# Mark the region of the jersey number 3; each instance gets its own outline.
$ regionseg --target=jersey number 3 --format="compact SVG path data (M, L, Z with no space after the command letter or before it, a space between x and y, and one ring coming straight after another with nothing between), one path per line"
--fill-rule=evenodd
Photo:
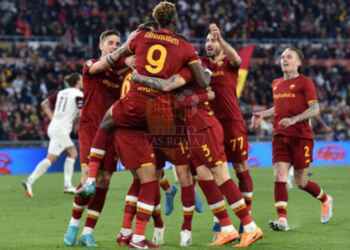
M146 59L148 64L145 67L148 72L152 74L156 74L160 72L161 72L164 67L167 55L167 51L165 47L163 45L157 44L150 47L147 52ZM155 59L155 57L158 53L157 59Z

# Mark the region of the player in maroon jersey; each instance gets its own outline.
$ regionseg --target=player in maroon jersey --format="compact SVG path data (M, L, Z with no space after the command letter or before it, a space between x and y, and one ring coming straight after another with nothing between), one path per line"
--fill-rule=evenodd
M272 82L273 98L274 104L272 108L254 114L252 120L253 126L257 127L263 118L274 116L274 130L272 143L273 151L273 164L275 172L275 205L278 216L278 220L270 222L271 229L279 231L287 231L289 228L287 220L287 210L288 194L286 182L287 182L288 170L292 165L295 171L294 176L295 182L301 190L306 191L315 198L321 201L321 223L328 223L332 216L333 200L331 196L324 192L316 182L309 180L308 174L310 163L312 162L313 142L313 137L312 130L309 123L310 119L319 115L319 105L317 99L317 95L314 83L311 79L299 73L299 69L302 65L303 55L299 49L291 47L284 50L281 56L280 63L283 73L283 77L276 79Z
M137 71L148 76L153 76L160 77L165 79L176 73L182 67L187 65L191 70L197 82L205 86L210 82L206 76L193 46L180 36L175 34L176 20L177 15L175 5L166 1L160 3L154 8L153 16L161 28L154 32L146 31L140 31L119 50L115 53L106 56L105 60L100 63L99 67L102 68L112 63L122 55L136 54L136 67ZM106 139L113 129L120 127L145 128L146 124L146 114L145 109L150 98L162 98L162 94L158 91L133 82L131 88L126 97L115 104L107 114L98 131L94 140L94 144L91 150L92 154L89 164L89 177L83 189L87 193L92 192L95 180L96 172L105 153ZM155 166L147 164L147 168L140 166L136 167L136 172L141 181L141 185L137 203L136 226L135 232L130 243L130 247L141 248L150 246L150 242L146 240L144 234L147 223L151 214L154 209L154 204L159 194L159 184L157 180ZM220 191L212 178L205 182L205 193L211 197L210 199L217 201L220 206L220 221L226 229L233 227L224 205ZM219 243L223 244L227 238ZM145 148L150 145L144 144ZM148 153L148 149L143 151Z
M253 194L253 183L247 162L248 158L248 143L247 130L244 119L241 113L236 92L237 88L238 75L239 67L241 63L241 58L233 47L224 40L219 29L216 24L211 24L209 28L210 33L207 36L205 46L207 56L202 58L202 62L213 72L211 80L211 86L216 96L215 100L211 102L215 115L222 125L224 132L224 142L226 155L229 161L233 164L239 183L239 187L249 210L251 210L251 206Z
M81 169L82 167L81 183L83 183L87 177L87 171L88 157L93 138L98 128L99 124L108 108L119 98L119 94L121 90L121 82L124 72L128 69L122 58L110 67L103 71L98 71L94 70L94 65L99 62L99 59L90 59L84 64L83 71L83 81L84 103L81 114L78 133L79 135L80 155ZM108 149L100 171L95 195L91 199L76 193L74 200L72 214L64 240L65 245L71 246L75 244L79 228L80 220L85 207L87 206L88 210L87 218L80 241L84 245L91 247L97 246L92 234L103 207L108 189L111 176L115 170L117 157L112 146ZM120 36L118 32L113 30L107 30L100 35L100 41L99 46L102 57L115 50L120 46ZM109 143L112 145L112 139Z
M215 117L207 101L209 97L205 89L201 88L193 81L191 73L188 68L184 68L176 75L167 80L148 77L142 75L135 71L132 78L149 86L163 90L170 91L183 85L187 82L192 82L192 85L187 84L184 89L193 93L192 100L196 100L191 103L181 104L181 98L177 102L181 105L185 106L185 120L191 156L191 161L197 171L199 183L206 195L207 191L204 184L210 176L214 179L233 210L240 219L244 228L240 243L236 247L246 247L262 237L262 232L256 225L251 216L239 189L229 176L223 144L224 140L223 130L219 122ZM234 230L231 235L225 232L225 226L222 231L218 234L214 244L223 240L227 237L238 237L238 233ZM215 213L217 208L219 201L214 205L208 200L211 208L216 216L221 216Z

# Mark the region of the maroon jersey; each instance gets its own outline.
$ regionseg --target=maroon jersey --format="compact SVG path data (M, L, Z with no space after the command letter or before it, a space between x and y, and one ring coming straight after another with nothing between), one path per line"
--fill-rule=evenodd
M88 61L84 64L83 71L83 82L84 104L82 111L80 120L80 124L88 124L97 128L99 124L106 112L113 103L120 98L121 89L121 85L124 78L124 74L127 70L127 66L125 64L123 59L118 60L114 68L109 69L103 72L96 74L89 74L89 68L97 60L93 59Z
M309 121L305 120L306 121L299 122L289 127L285 128L281 127L278 123L279 123L281 119L291 117L299 114L303 112L308 108L310 103L317 101L317 96L315 86L312 80L303 75L299 75L299 76L293 79L285 80L282 78L275 79L272 84L273 94L273 98L275 111L274 122L274 134L279 134L287 136L292 136L296 137L312 139L313 137L312 130Z
M217 118L222 122L225 121L239 121L244 122L240 109L236 92L237 87L238 73L239 67L232 65L226 57L225 57L221 63L215 63L208 58L203 56L202 61L205 66L209 68L213 73L211 80L211 85L210 85L215 93L215 99L211 103L211 105Z
M163 29L155 31L140 31L132 41L130 42L129 49L132 53L136 55L135 66L136 64L136 70L141 74L146 76L157 77L164 79L166 79L180 71L181 68L199 59L193 46L182 37L169 30ZM151 94L158 91L156 91L136 83L131 85L131 93L134 90L149 93Z

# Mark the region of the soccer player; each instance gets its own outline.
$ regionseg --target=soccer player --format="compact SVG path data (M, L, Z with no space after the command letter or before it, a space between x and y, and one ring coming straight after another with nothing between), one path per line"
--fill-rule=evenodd
M291 47L284 50L280 59L280 65L283 72L283 77L276 79L272 82L273 97L274 105L270 109L253 114L252 123L255 128L259 125L262 119L273 116L274 118L274 131L272 143L273 151L273 164L275 172L275 206L277 211L278 219L269 223L272 229L278 231L285 231L289 230L287 215L288 192L286 183L288 174L288 169L292 166L295 168L294 177L296 185L302 190L308 193L321 202L321 223L328 223L332 216L333 212L333 198L322 189L316 182L309 180L308 174L310 163L312 162L313 142L312 130L309 123L310 119L319 115L319 106L314 82L309 78L304 75L299 73L299 69L302 65L303 59L303 54L299 49Z
M78 132L79 136L81 170L81 183L83 183L87 177L87 167L90 149L93 138L98 128L99 124L108 108L119 98L122 91L121 87L121 83L128 69L125 64L125 60L121 59L109 67L102 71L96 71L93 66L98 63L100 59L92 59L86 61L83 68L83 80L84 104L81 113ZM85 208L87 207L87 218L80 239L81 244L88 247L94 247L97 245L93 236L93 232L101 212L103 208L109 185L111 176L115 170L117 157L114 150L112 137L109 141L111 146L107 148L106 156L102 164L97 183L96 194L92 197L85 197L79 193L75 195L73 204L72 215L64 237L64 244L68 246L72 246L76 243L79 229L80 221ZM102 32L99 38L99 48L101 52L101 57L117 49L121 45L119 32L112 30L107 30ZM79 190L81 185L78 185Z
M77 155L76 147L70 137L74 122L79 113L79 110L82 105L83 94L81 90L82 84L82 76L78 73L74 73L65 77L64 80L69 86L69 87L58 92L55 105L55 108L48 128L49 144L47 156L41 161L37 165L35 169L28 178L24 181L22 183L28 197L33 197L32 185L40 178L57 159L62 152L67 152L67 156L64 165L64 192L74 193L75 189L72 183L72 179L74 171L74 165Z
M207 36L205 46L207 56L202 58L203 63L213 72L211 80L211 85L216 97L211 103L216 117L220 122L224 131L224 143L226 155L229 161L233 164L239 183L239 187L249 211L251 211L251 207L253 195L253 183L247 162L248 158L248 145L247 130L244 119L240 110L238 98L236 93L239 67L241 63L241 58L233 47L225 41L221 34L220 30L216 24L211 24L209 28L210 33ZM213 229L219 226L215 223Z
M110 64L123 55L135 54L136 58L136 67L137 71L145 75L156 76L166 79L177 72L183 66L188 65L197 81L204 85L208 84L209 80L206 76L193 46L180 36L175 34L177 15L175 5L165 1L158 4L153 11L153 16L161 28L153 32L147 31L141 31L135 34L120 50L107 56L99 65L101 69ZM129 91L125 98L117 102L106 115L95 137L93 146L91 150L94 154L91 158L89 164L89 178L84 186L84 190L88 190L94 185L96 173L104 154L106 145L106 139L113 129L120 127L141 128L147 127L146 120L146 110L147 104L152 98L161 97L163 94L156 90L145 87L135 82L133 82ZM144 235L147 223L154 209L155 202L159 193L159 184L156 175L156 169L154 164L148 164L147 168L142 165L136 168L137 174L141 181L141 185L137 203L136 228L129 246L136 248L142 248L149 247L150 243L146 240ZM148 150L149 145L143 144L146 150L140 151L140 158L149 159ZM218 192L211 194L214 196L221 194L214 182L214 185ZM133 154L128 158L136 158ZM124 151L124 147L120 147L121 151ZM223 212L227 214L224 207ZM227 215L227 222L230 221Z
M191 105L185 105L185 122L187 130L191 161L198 175L198 181L207 199L209 206L220 222L221 230L211 245L221 245L238 238L238 233L227 218L225 214L219 214L224 208L224 201L222 195L225 197L236 215L240 220L243 226L243 232L240 243L235 247L246 247L258 240L262 238L263 234L260 228L257 227L247 208L240 191L229 175L223 143L224 139L223 131L219 122L215 117L207 101L209 97L207 92L193 81L191 73L188 68L184 68L177 74L166 80L143 76L135 71L132 78L149 86L162 90L170 91L183 85L187 82L192 82L192 85L187 84L185 89L196 94L196 98L192 101ZM212 196L215 192L218 185L219 189L216 197Z

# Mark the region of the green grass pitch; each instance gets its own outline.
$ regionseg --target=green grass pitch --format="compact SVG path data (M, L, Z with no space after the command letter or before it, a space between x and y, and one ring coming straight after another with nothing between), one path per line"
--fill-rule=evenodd
M283 233L273 232L268 228L268 221L276 216L273 204L273 184L272 169L252 169L255 186L255 199L253 205L253 213L256 220L265 233L265 238L249 248L251 249L274 250L298 249L313 250L343 250L350 249L350 203L349 199L350 183L350 168L329 168L314 168L312 178L320 183L335 199L335 214L332 221L326 225L320 224L320 204L309 195L294 188L289 192L289 221L292 231ZM20 182L25 177L17 176L0 176L0 250L6 250L20 249L25 250L38 250L69 249L63 245L63 237L70 215L73 196L63 194L63 174L48 174L39 179L34 188L34 199L25 198ZM121 223L123 208L123 199L131 179L129 173L124 172L115 174L112 181L105 208L101 216L95 232L95 236L100 249L116 249L115 236L119 230ZM206 210L204 214L195 214L193 230L193 246L188 249L211 249L207 246L211 238L211 232L212 218L206 205ZM165 217L166 225L166 245L161 249L179 249L179 230L182 219L181 205L178 194L174 213L169 217ZM232 245L227 245L221 249L232 249ZM230 211L234 222L238 226L237 220ZM151 235L151 225L147 234ZM72 249L83 249L78 246ZM167 172L167 176L171 176L171 172ZM78 180L78 173L75 180Z

